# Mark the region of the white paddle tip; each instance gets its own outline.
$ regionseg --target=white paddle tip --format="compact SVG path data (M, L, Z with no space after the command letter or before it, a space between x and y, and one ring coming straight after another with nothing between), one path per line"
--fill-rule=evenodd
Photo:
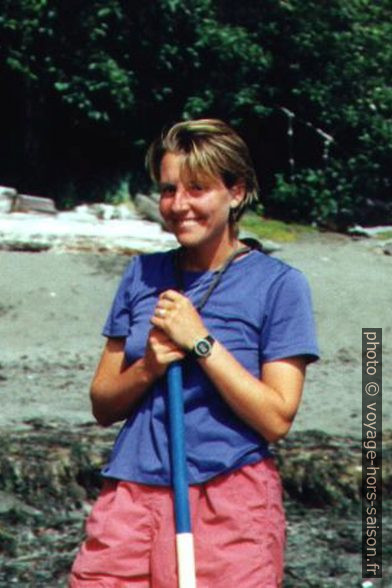
M193 533L180 533L176 535L177 558L178 566L179 588L196 588L196 580L195 563Z

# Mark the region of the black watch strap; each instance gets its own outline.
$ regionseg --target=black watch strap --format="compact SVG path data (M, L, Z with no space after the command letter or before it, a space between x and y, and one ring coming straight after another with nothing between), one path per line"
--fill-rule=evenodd
M195 344L193 348L190 352L190 356L191 356L197 359L204 358L208 357L211 353L213 344L214 344L215 340L211 335L207 335L207 336L198 340Z

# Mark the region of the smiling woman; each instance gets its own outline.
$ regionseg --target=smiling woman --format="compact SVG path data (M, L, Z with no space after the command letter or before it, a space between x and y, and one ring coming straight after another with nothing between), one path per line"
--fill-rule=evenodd
M202 252L207 249L215 253L213 264L219 266L225 258L229 249L235 242L232 226L229 222L230 212L239 206L244 198L245 190L243 185L239 183L228 189L220 178L200 177L196 180L189 176L189 171L183 168L183 156L175 153L166 153L162 159L160 175L161 179L161 188L160 211L168 229L172 231L181 245L188 247L197 248L198 256L200 264L207 258ZM209 269L203 267L199 269Z
M218 120L203 119L176 124L152 144L147 154L146 161L152 177L159 185L161 194L160 209L167 226L176 236L181 245L192 247L191 257L195 268L209 269L222 263L230 251L240 246L237 236L236 224L247 206L257 199L258 183L247 146L239 136L223 122ZM195 245L203 247L196 251ZM193 258L196 252L199 259Z
M186 452L199 588L263 587L274 588L282 584L285 529L281 484L269 445L288 433L300 402L307 362L318 358L310 296L306 280L299 271L256 250L245 248L238 238L236 222L257 193L257 180L246 145L235 131L219 120L200 120L177 123L154 142L146 156L151 175L160 187L160 209L167 226L179 240L179 250L137 256L126 270L103 331L108 339L90 389L94 415L103 426L126 419L103 475L107 481L87 523L87 538L74 563L70 581L72 588L80 586L126 586L174 588L177 584L172 498L168 488L172 476L168 438L166 373L169 365L183 359Z
M173 153L181 155L181 169L195 185L203 185L203 180L209 179L215 181L219 178L228 189L241 182L244 188L244 197L243 201L236 211L231 216L231 220L238 221L247 206L258 199L258 182L248 148L240 136L222 121L210 119L202 119L178 123L170 128L169 131L153 142L147 153L146 162L152 178L158 184L162 181L161 174L161 164L165 153Z

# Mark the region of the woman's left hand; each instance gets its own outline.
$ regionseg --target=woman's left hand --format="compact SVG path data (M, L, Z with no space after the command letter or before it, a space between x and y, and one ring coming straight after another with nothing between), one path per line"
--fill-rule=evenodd
M189 351L193 348L196 341L206 336L209 332L204 325L202 319L190 300L182 294L174 290L167 290L160 295L155 309L154 314L150 320L153 325L163 330L169 336L172 341L185 350Z

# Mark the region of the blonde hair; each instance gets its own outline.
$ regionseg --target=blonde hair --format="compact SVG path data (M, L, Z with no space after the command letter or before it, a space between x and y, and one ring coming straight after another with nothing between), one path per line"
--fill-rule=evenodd
M160 167L162 159L167 152L184 155L182 165L187 174L196 179L205 176L213 178L219 177L228 189L238 184L243 184L245 191L245 195L239 206L231 210L230 221L233 225L239 220L247 206L257 201L259 188L256 175L247 146L243 140L234 130L221 120L213 119L200 119L176 123L153 142L147 152L146 159L146 166L154 182L159 183L160 179Z

